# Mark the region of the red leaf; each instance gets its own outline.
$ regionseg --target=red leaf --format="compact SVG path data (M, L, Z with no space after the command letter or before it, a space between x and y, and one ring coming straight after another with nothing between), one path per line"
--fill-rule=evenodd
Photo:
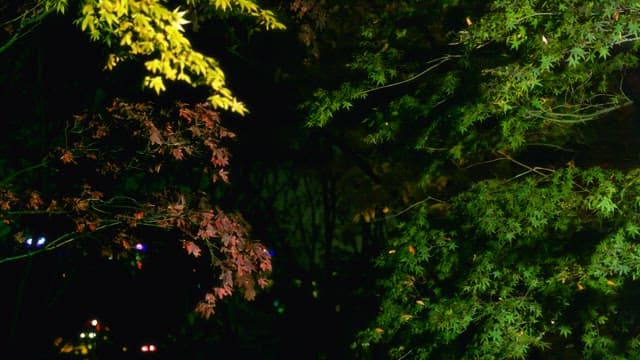
M151 121L146 121L145 124L147 127L149 131L149 139L152 144L155 144L160 145L164 143L161 133Z
M64 164L75 163L74 157L72 152L69 150L65 150L64 149L63 154L60 158L60 159L63 163Z
M179 147L176 147L172 148L171 152L173 156L176 160L183 160L184 158L184 156L183 149Z
M187 253L194 256L194 257L198 257L201 256L201 249L198 245L191 241L185 241L184 244L184 248L186 249Z

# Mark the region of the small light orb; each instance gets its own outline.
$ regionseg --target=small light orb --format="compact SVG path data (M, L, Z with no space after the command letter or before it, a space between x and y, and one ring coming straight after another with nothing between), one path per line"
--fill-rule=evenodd
M91 325L95 327L98 325L98 320L96 319L92 319L90 322Z
M155 352L156 350L156 349L155 345L151 344L150 346L149 344L149 351L151 352Z
M29 247L31 247L33 244L33 239L32 237L28 237L25 241L25 244Z
M141 351L144 352L148 352L149 350L149 346L147 345L142 345L141 347Z
M43 236L39 236L36 243L36 247L40 247L44 245L46 241L46 238Z
M135 245L135 249L139 251L144 251L146 250L146 246L145 245L141 243L138 243Z

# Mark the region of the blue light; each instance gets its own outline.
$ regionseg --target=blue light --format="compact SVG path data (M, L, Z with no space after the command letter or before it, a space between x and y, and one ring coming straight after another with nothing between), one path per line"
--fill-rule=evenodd
M135 249L139 251L143 251L142 252L146 251L146 245L145 245L141 243L137 243L135 246Z
M32 236L27 236L27 237L24 242L25 246L29 248L39 248L44 246L47 240L45 236L43 235L39 235L36 239Z

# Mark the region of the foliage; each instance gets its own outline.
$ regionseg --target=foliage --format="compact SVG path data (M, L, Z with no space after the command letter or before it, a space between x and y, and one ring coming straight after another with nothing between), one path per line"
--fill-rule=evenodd
M211 207L208 193L212 182L228 181L227 169L229 154L222 141L236 136L221 125L219 115L207 104L178 104L175 109L155 109L152 104L132 103L116 100L104 115L77 115L67 128L64 145L56 149L43 160L42 165L58 174L52 181L56 185L56 192L38 190L35 184L5 180L0 204L4 223L14 229L18 255L4 258L0 262L6 262L67 246L93 248L107 258L126 260L136 258L135 266L141 268L144 263L134 256L141 246L159 251L164 245L147 239L145 228L159 228L172 235L176 241L181 241L185 250L195 257L205 256L213 273L219 273L219 283L206 293L196 310L207 317L211 315L218 300L232 294L234 289L242 291L246 299L253 301L257 287L268 286L267 276L271 270L270 256L262 245L249 239L250 228L239 214L227 214L217 207ZM38 249L26 252L19 249L27 247L28 234L23 230L24 217L47 215L60 219L60 227L51 232L58 235Z
M245 105L235 98L226 86L224 73L216 60L193 49L188 39L184 34L183 25L190 23L185 17L187 11L180 11L179 6L172 11L157 1L152 1L88 0L83 3L80 17L76 21L83 31L88 32L94 41L101 40L116 51L109 55L106 67L112 70L120 61L133 57L142 58L148 74L144 80L144 85L159 94L166 90L165 81L181 81L194 86L207 86L213 93L208 99L214 107L242 114L247 112ZM255 17L268 29L284 29L284 25L278 22L270 11L263 10L251 1L230 1L216 0L207 5L225 11L236 6L243 12ZM192 1L187 1L187 5L197 5Z
M380 281L380 313L369 329L362 331L353 345L364 358L381 351L393 358L522 358L568 353L585 358L637 358L637 313L631 305L638 271L637 224L637 185L635 125L630 113L637 62L639 7L624 1L521 1L497 1L487 2L376 2L355 21L360 27L351 60L340 77L346 79L333 90L321 89L301 107L308 112L308 125L358 133L373 162L395 159L388 176L418 173L413 179L404 178L402 188L412 189L406 197L386 200L392 211L382 221L393 227L385 251L375 263L388 274ZM361 120L357 126L349 118ZM621 142L625 147L610 147Z
M235 137L233 132L221 125L219 109L244 115L248 110L231 92L225 83L225 75L217 61L192 47L183 26L189 23L186 11L177 7L171 11L163 1L113 0L83 1L69 5L66 0L26 2L15 8L4 8L5 31L9 36L1 50L5 50L55 12L61 15L77 10L75 24L111 52L105 68L112 69L124 59L142 60L147 73L144 83L158 94L166 90L165 81L181 81L194 86L204 86L212 92L207 103L190 104L179 102L173 107L162 106L149 102L133 102L117 99L106 109L95 108L94 112L74 115L64 128L52 129L50 138L35 140L40 150L2 163L1 206L2 236L12 235L14 242L4 244L0 264L63 248L78 247L87 252L97 252L107 258L129 262L137 269L143 267L144 251L157 252L166 247L161 240L151 243L149 229L158 229L183 244L184 250L200 260L216 278L194 309L207 318L213 314L218 301L238 291L248 300L254 300L258 288L267 287L272 262L265 247L250 239L250 227L239 213L226 213L220 206L210 205L228 181L229 150L223 143ZM244 0L197 3L220 12L235 10L254 18L266 29L285 29L271 11L265 10L253 2ZM47 121L41 113L40 123L24 124L20 131L44 134ZM32 229L31 223L42 218L53 219L56 224L47 229ZM47 238L34 244L34 230L47 232ZM182 7L196 6L196 1L187 1ZM40 161L33 156L45 155Z

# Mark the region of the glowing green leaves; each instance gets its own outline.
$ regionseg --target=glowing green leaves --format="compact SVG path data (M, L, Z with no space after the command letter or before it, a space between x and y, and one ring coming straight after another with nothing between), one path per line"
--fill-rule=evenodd
M234 96L226 86L224 74L216 60L193 49L189 40L185 35L183 25L189 24L186 11L177 8L170 10L159 0L87 0L81 10L81 15L76 21L83 31L87 32L93 41L102 41L115 51L107 60L106 69L113 69L121 60L134 58L143 60L147 73L143 85L159 94L166 90L166 81L180 81L195 87L202 86L209 87L214 94L208 98L216 108L227 110L243 115L247 112L246 106ZM232 7L257 18L268 29L284 29L284 25L277 21L271 12L261 9L253 2L244 0L240 1L216 0L210 5L224 12ZM193 0L186 3L192 4Z

